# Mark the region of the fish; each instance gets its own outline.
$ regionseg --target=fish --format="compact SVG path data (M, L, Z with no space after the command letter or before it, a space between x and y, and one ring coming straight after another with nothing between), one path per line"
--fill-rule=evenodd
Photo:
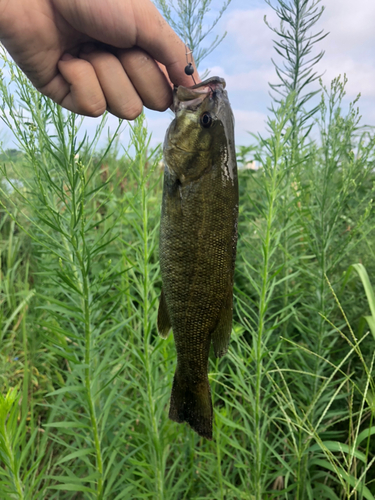
M211 344L216 357L221 357L227 352L232 327L233 305L233 287L237 240L238 202L238 181L234 134L234 118L225 88L225 79L212 77L191 87L178 86L174 89L173 102L175 116L167 131L163 147L164 163L164 177L159 246L162 287L158 312L157 325L160 336L166 338L172 328L177 354L177 364L174 376L170 401L169 418L178 423L186 422L200 436L212 440L213 409L208 374L208 363Z

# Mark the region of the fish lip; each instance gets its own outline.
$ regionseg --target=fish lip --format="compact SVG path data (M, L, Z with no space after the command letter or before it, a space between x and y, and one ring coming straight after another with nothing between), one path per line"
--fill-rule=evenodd
M197 90L186 87L180 86L175 88L174 92L174 96L175 100L179 103L189 102L199 100L197 101L202 101L212 90Z
M172 110L175 111L179 108L194 107L198 107L207 96L220 89L221 90L225 89L226 83L224 79L216 76L205 80L206 81L201 82L190 87L178 86L174 88L174 96Z
M204 81L194 85L191 87L187 87L190 89L194 90L205 86L209 86L213 87L218 86L220 85L224 90L226 86L226 82L223 78L216 76L208 78Z
M225 89L226 83L224 79L216 76L208 79L204 81L194 85L190 87L179 86L175 87L174 91L180 101L190 100L193 98L198 98L206 95L214 91L219 87L222 89Z

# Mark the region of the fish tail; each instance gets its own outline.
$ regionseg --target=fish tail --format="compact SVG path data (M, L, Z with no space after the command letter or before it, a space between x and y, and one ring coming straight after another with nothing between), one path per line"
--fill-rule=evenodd
M192 385L185 381L177 369L175 374L173 383L170 403L169 418L174 421L179 423L186 422L201 436L212 441L212 429L213 411L211 397L211 393L208 378L197 384Z

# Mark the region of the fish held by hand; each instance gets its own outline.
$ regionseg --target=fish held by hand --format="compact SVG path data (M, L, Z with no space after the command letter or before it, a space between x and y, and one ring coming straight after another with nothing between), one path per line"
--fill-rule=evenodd
M233 306L233 283L237 238L238 200L238 185L234 135L234 121L223 78L214 77L189 88L180 86L174 89L174 107L175 117L167 131L164 146L164 157L165 167L160 235L160 263L163 286L158 313L158 331L165 339L172 327L177 353L177 366L173 383L170 405L169 418L179 423L186 422L200 435L211 440L213 413L208 375L208 360L211 341L217 358L226 354L231 333Z

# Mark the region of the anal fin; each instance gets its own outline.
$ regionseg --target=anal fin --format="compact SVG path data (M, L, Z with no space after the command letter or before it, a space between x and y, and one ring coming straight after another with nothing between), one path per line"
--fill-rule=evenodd
M212 341L214 349L215 356L219 358L226 354L228 348L232 327L233 305L233 291L231 286L223 302L221 309L218 323L215 329L212 334Z
M159 307L158 312L157 324L158 330L160 336L165 339L167 338L171 328L171 323L166 302L165 297L163 290L161 292Z

